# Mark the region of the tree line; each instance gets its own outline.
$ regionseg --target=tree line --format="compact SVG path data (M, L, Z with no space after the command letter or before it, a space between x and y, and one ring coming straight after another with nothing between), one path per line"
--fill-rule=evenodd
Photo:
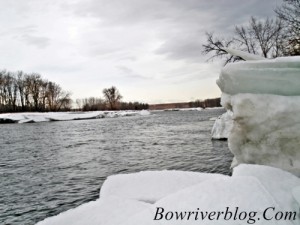
M121 101L123 97L122 96L119 91L115 86L111 86L113 87L103 89L102 94L103 92L103 98L96 97L92 97L80 99L76 99L76 110L85 111L110 110L137 110L148 109L149 105L145 103L135 102L123 102Z
M70 93L63 90L60 85L42 78L40 74L36 73L27 74L22 71L14 72L3 70L0 73L0 112L19 112L38 111L42 112L51 111L66 111L71 109L72 101L70 97Z
M221 107L221 98L215 98L211 99L199 100L200 99L190 102L189 103L189 107L194 108L199 107L204 108L208 108Z
M213 32L206 32L206 43L202 45L204 54L211 54L210 60L216 57L225 58L225 64L242 59L238 57L229 55L223 48L233 48L245 51L249 53L260 55L266 58L275 58L281 56L289 56L300 55L300 0L283 0L283 4L279 7L275 9L275 18L273 19L267 18L262 20L252 17L247 25L240 26L236 26L231 36L224 38L216 36Z

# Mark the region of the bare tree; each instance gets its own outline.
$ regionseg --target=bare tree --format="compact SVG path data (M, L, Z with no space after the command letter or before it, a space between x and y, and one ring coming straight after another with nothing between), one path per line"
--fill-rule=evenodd
M17 74L17 78L16 83L17 81L17 87L19 92L21 107L22 111L26 110L25 109L25 97L24 92L25 86L24 75L23 71L18 71Z
M280 20L276 20L268 19L262 21L255 19L257 18L252 17L247 26L236 26L234 32L232 36L229 40L222 39L217 37L214 37L212 33L206 33L207 39L206 44L203 44L203 53L206 54L211 53L214 55L210 59L217 57L226 58L225 64L242 59L241 58L232 56L228 56L227 52L223 49L226 47L236 48L245 51L249 53L262 55L267 58L277 57L278 56L283 55L283 48L282 41L284 38L283 28L283 24Z
M287 48L286 54L291 55L300 55L300 0L283 0L283 5L275 10L276 13L279 18L284 21L285 25L285 30L288 36L286 46L286 50Z
M70 96L71 94L62 90L60 86L54 83L44 79L39 74L35 73L28 75L21 71L15 72L10 72L3 69L0 73L0 112L32 111L41 111L50 110L54 111L70 109L72 102Z
M239 60L240 60L240 58L228 54L224 49L225 47L228 48L233 46L234 45L234 41L233 39L227 40L223 38L215 37L213 33L208 33L207 31L206 35L207 39L207 43L202 45L203 49L202 53L204 54L208 54L210 53L214 54L208 59L211 60L212 60L217 57L224 58L225 58L225 64Z
M240 27L236 26L235 31L235 36L234 40L238 42L242 48L250 53L256 54L260 54L266 58L270 58L277 57L283 54L282 51L282 47L281 43L284 38L283 28L283 24L281 20L273 20L268 18L264 21L260 21L253 17L252 17L247 27L240 26Z
M35 111L39 111L39 104L40 94L42 82L41 75L36 73L32 73L32 74L28 76L28 84L26 85L29 85L29 92L33 101L33 107Z
M48 82L46 95L47 99L47 104L50 111L57 111L64 110L71 107L71 102L72 104L70 97L71 93L63 91L61 87L57 84L53 82Z
M105 89L103 91L104 97L107 102L109 105L111 110L116 110L120 101L122 98L122 97L118 90L115 86L111 86L113 87Z

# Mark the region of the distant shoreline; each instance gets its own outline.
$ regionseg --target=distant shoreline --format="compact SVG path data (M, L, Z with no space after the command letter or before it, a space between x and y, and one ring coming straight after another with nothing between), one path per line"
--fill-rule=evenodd
M188 102L170 103L152 104L150 104L148 109L151 110L161 110L179 108L177 109L188 108L197 108L195 107L208 108L221 107L220 100L220 98L214 98L212 99L206 99L202 101L198 100L199 101Z

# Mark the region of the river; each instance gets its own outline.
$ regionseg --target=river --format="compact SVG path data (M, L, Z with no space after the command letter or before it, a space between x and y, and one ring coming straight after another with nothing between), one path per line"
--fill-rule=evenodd
M230 165L232 158L225 141L211 141L210 132L214 122L210 118L218 116L225 111L221 109L207 109L200 111L171 111L153 112L148 116L136 116L74 121L33 123L27 124L1 124L0 133L1 137L0 180L0 224L9 224L18 225L33 224L47 217L52 216L81 204L98 198L101 186L107 176L114 174L135 172L145 170L178 170L230 174Z

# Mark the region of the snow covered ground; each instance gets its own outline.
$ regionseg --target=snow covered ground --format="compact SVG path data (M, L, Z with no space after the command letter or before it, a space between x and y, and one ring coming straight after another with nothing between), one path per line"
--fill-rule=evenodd
M105 111L83 112L60 112L38 113L10 113L0 114L0 123L28 123L43 122L58 121L81 120L89 119L108 118L118 117L131 116L141 115L142 116L150 115L150 112L147 110L143 110L141 111Z

